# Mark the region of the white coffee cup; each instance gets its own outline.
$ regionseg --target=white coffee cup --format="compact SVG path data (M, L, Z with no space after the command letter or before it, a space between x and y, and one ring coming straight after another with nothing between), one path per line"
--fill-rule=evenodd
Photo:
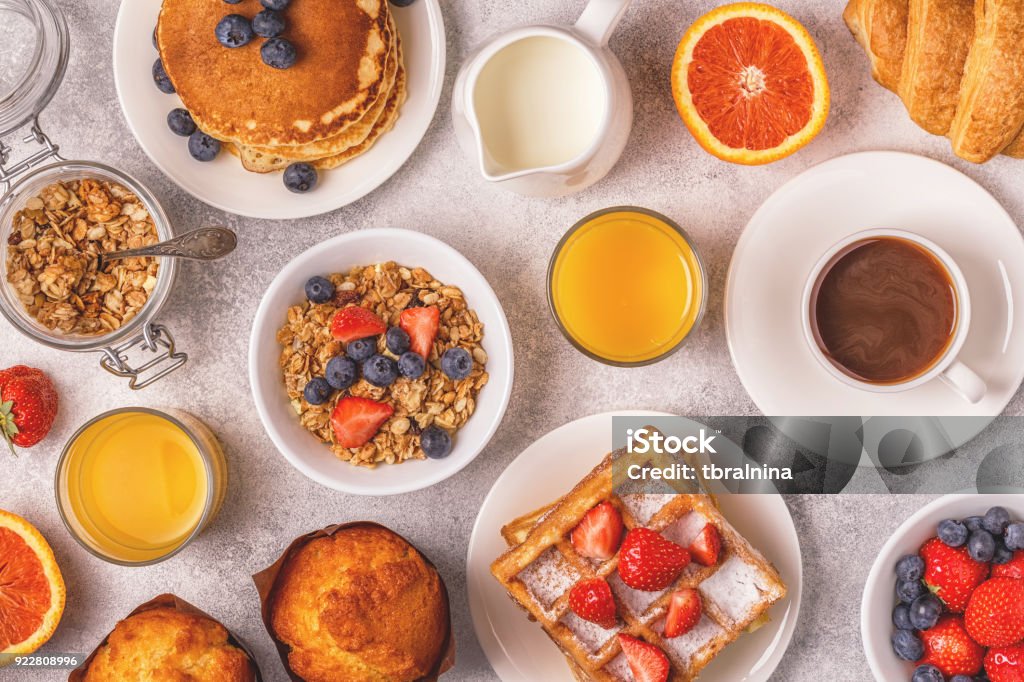
M824 253L812 270L805 285L802 298L802 319L805 340L812 353L829 374L850 387L880 393L894 393L913 389L936 379L941 380L971 404L979 402L987 393L987 386L978 374L958 359L968 334L971 317L971 304L967 284L962 272L946 251L928 239L907 231L891 229L871 229L853 234L837 243ZM957 301L955 328L945 351L926 371L905 381L891 384L878 384L860 380L825 353L819 335L815 318L817 296L824 277L838 260L863 241L881 238L894 238L911 242L928 252L943 266L955 290Z

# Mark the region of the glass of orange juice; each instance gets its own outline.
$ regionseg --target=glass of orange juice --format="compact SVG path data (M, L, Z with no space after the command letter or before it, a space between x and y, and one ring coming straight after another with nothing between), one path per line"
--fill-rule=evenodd
M624 206L605 209L587 216L574 225L562 238L551 259L548 272L548 299L556 322L567 339L581 351L592 358L614 366L642 366L662 360L679 348L701 321L707 301L707 279L701 259L691 239L677 224L661 214L642 208Z
M132 566L147 565L167 559L181 550L210 524L222 505L227 489L227 468L223 450L210 429L196 418L182 411L132 407L105 412L86 423L70 438L61 455L56 474L57 504L65 525L78 542L94 555L113 563Z

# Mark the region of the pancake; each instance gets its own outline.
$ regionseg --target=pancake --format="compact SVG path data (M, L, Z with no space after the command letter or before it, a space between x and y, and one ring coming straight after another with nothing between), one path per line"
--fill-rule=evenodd
M257 37L246 46L232 49L220 45L214 34L215 25L228 13L238 13L250 18L263 9L257 0L246 0L234 5L212 0L163 0L156 36L163 64L182 101L199 128L221 141L254 146L302 145L338 135L365 115L381 94L391 39L388 33L389 12L386 0L304 0L292 4L286 12L287 28L283 35L295 45L299 56L295 66L281 71L263 64L259 53L263 40Z
M396 37L389 55L384 76L384 85L372 107L359 119L339 134L331 137L297 146L239 146L239 153L246 166L256 170L264 163L263 158L276 157L293 161L311 161L339 154L363 142L369 135L384 111L394 88L400 61L400 45L396 32L392 31Z

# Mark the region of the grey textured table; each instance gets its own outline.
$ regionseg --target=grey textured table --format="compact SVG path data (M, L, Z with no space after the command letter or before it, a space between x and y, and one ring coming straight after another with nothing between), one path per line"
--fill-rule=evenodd
M478 41L510 25L539 21L572 22L584 0L442 2L448 29L449 75L439 112L417 153L390 181L361 201L327 216L292 222L243 220L208 208L176 187L149 162L128 131L117 104L109 62L116 0L61 0L73 33L71 61L64 85L41 119L69 157L100 160L122 168L152 188L180 229L208 221L224 223L239 231L240 248L229 260L210 266L186 264L163 319L192 358L185 370L139 394L98 368L97 356L64 354L38 347L0 323L0 367L22 362L40 366L57 378L63 411L47 443L5 462L0 479L0 507L22 514L38 525L53 545L68 583L68 609L48 651L87 652L131 607L169 590L210 611L252 643L269 682L286 679L260 620L250 575L272 562L293 536L334 522L369 518L390 526L414 540L436 561L450 588L458 641L458 663L446 680L495 680L475 639L468 612L464 568L468 536L481 501L502 469L535 438L574 418L618 408L658 409L687 414L746 414L757 412L732 368L724 338L721 307L724 279L732 248L751 213L779 185L808 166L843 153L880 148L917 152L954 164L985 185L1016 216L1024 215L1021 163L1001 158L981 168L954 161L944 140L929 136L912 125L896 99L870 81L866 61L842 24L840 0L777 1L807 26L822 49L832 87L832 113L822 136L799 154L767 167L743 168L718 162L699 149L676 116L667 85L669 65L681 32L714 3L676 0L636 0L612 42L633 82L637 123L624 157L608 178L586 192L561 201L526 200L485 184L457 149L449 115L450 86L461 57ZM462 473L431 489L393 499L355 498L321 488L290 468L265 435L250 401L246 369L247 333L261 294L277 271L296 254L331 235L373 226L402 226L424 231L451 243L476 264L496 289L509 318L516 348L516 385L504 423L482 455ZM53 501L52 476L61 444L80 423L101 411L123 405L180 406L200 416L217 432L227 449L231 475L229 498L215 525L179 556L153 567L132 570L105 564L79 548L61 526ZM622 203L641 204L674 217L695 237L710 267L710 313L686 349L655 367L616 370L586 359L561 338L546 310L543 279L549 254L565 229L591 210ZM774 680L870 680L859 639L859 592L878 548L901 520L928 501L926 497L845 496L788 498L805 551L805 602L795 639ZM6 669L0 678L15 680L57 679L56 673L21 673ZM1018 393L1007 412L1024 413L1024 398Z

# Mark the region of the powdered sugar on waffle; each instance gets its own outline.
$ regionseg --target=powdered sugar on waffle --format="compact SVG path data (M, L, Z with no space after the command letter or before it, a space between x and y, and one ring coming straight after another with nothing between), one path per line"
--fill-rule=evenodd
M592 654L597 652L606 642L621 629L617 626L611 629L606 629L597 624L581 619L573 611L568 611L561 621L576 637L587 651Z
M679 519L667 527L661 534L671 541L683 547L689 547L708 523L708 519L698 512L692 511Z
M605 671L623 682L630 682L634 679L627 660L624 655L620 653L606 666Z
M551 613L550 608L559 597L567 592L581 577L574 567L567 561L554 546L545 551L518 574L518 578L526 587L535 600L546 612Z
M701 584L700 589L704 598L712 602L722 614L734 623L741 623L749 619L753 612L764 600L766 594L775 595L775 590L756 567L745 563L739 556L732 556L725 561L717 571Z
M681 665L686 668L691 667L693 658L725 633L722 627L704 614L692 630L681 636L664 640L670 653L675 655ZM662 621L654 628L658 632L664 632L664 621Z
M636 590L626 585L621 579L617 572L608 577L608 582L613 592L623 606L629 611L641 619L652 603L661 596L663 592L657 592Z
M671 495L640 493L625 494L621 498L623 504L639 525L647 526L653 516L665 506L672 499Z

